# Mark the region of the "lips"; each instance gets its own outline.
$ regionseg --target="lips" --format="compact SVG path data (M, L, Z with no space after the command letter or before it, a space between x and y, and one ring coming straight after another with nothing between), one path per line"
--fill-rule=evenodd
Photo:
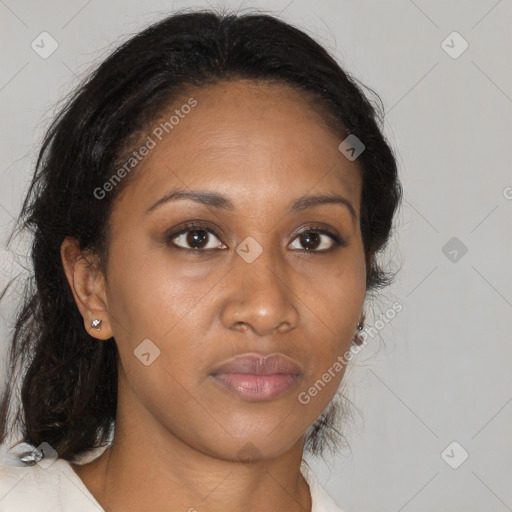
M296 362L281 354L274 354L266 356L262 356L254 354L247 354L229 360L218 367L212 372L212 375L223 374L245 374L266 376L280 374L297 375L301 374L301 368Z
M270 401L282 395L291 389L296 387L302 373L302 369L296 362L281 354L274 354L267 356L263 356L255 354L247 354L227 361L215 369L211 375L214 381L221 385L224 390L245 400L252 401Z

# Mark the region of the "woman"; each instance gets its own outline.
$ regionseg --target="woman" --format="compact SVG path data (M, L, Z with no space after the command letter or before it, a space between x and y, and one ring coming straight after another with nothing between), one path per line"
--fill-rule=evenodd
M395 159L379 128L375 108L327 52L303 32L269 15L238 15L200 11L174 14L139 33L109 56L71 98L46 135L22 214L24 225L32 228L35 288L27 287L24 306L19 315L10 351L12 372L30 358L21 387L22 439L9 451L13 464L1 467L0 510L167 511L339 511L303 460L304 449L317 454L339 438L336 395L353 347L361 344L366 294L391 282L375 258L388 241L401 194ZM2 400L0 442L6 441L11 390L7 390Z

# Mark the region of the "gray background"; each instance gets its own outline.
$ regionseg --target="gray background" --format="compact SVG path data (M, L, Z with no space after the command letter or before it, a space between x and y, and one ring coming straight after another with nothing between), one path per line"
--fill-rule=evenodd
M2 116L0 143L1 286L22 268L27 243L4 247L32 173L43 130L47 127L58 101L119 42L175 8L215 6L268 10L307 31L334 53L346 70L379 93L386 107L385 131L397 152L405 196L394 239L383 259L401 267L396 283L368 307L367 325L373 325L397 300L404 309L363 348L344 380L357 410L346 431L351 449L312 463L320 482L347 512L511 511L512 507L512 379L510 369L512 357L512 289L511 254L512 194L511 153L512 71L511 0L437 1L289 1L208 4L199 2L61 0L50 2L0 0L1 37L0 102ZM17 290L0 308L1 348L4 352ZM30 46L44 30L58 42L57 50L44 60ZM455 30L470 46L454 59L441 44ZM453 53L462 50L461 40L451 35L443 46ZM456 469L451 468L461 463L464 449L470 456Z

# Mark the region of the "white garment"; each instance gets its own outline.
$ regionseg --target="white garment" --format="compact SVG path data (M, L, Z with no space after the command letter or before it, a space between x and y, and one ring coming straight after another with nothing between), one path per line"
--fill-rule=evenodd
M0 512L105 512L73 469L68 461L57 458L44 468L43 459L38 463L29 466L20 461L15 455L25 452L32 452L36 447L26 443L21 443L8 451L0 466ZM307 463L303 461L301 465L301 472L309 486L312 500L312 512L343 512L334 502L320 485ZM74 460L78 464L84 464L99 456L107 447L99 447Z

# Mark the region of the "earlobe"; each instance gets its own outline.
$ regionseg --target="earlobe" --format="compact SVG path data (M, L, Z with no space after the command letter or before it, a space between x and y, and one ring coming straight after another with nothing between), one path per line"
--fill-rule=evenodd
M99 268L97 256L90 252L86 254L79 249L78 240L68 237L61 243L61 257L64 271L76 304L84 320L85 330L92 336L99 339L107 339L113 336L109 320L108 305L105 290L105 282L103 274Z

